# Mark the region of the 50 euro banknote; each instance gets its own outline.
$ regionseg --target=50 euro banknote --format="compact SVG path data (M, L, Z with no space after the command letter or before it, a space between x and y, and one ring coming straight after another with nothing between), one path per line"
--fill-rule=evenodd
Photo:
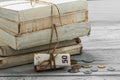
M44 70L55 69L63 67L70 66L71 64L70 58L70 54L69 53L59 54L53 54L54 60L51 60L51 64L49 61L50 61L50 54L46 54L40 53L39 54L35 54L34 57L34 63L35 71L43 71ZM52 68L51 67L52 64Z

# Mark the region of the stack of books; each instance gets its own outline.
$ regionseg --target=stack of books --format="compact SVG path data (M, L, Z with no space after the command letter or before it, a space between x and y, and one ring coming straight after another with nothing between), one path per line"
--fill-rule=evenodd
M0 48L0 68L6 68L10 67L24 64L31 63L33 62L34 54L34 53L43 52L47 52L49 49L52 50L58 42L59 39L59 45L57 48L55 53L64 53L66 52L72 54L80 53L82 46L79 37L81 37L89 35L91 29L90 24L88 21L88 11L87 9L88 5L86 0L62 0L64 1L58 0L49 0L34 2L33 1L31 5L31 2L27 0L16 1L12 0L10 1L6 1L0 2L0 41L1 39ZM52 43L51 44L50 42L52 30L51 26L54 24L55 25L56 31L53 31ZM56 33L57 30L58 40L56 40ZM53 47L49 47L50 43Z

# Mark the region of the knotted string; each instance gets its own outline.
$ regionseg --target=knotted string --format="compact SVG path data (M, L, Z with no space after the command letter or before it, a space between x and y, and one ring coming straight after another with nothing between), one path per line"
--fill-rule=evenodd
M55 3L54 5L54 3L41 0L30 0L30 2L31 6L34 7L33 4L33 2L37 3L40 2L44 3L50 6L51 6L51 34L49 47L48 54L50 54L50 59L48 60L44 60L46 61L41 62L40 66L43 66L42 64L47 63L45 62L50 62L48 64L44 65L44 70L45 69L50 65L51 70L52 69L56 69L55 59L58 54L57 53L54 57L54 54L56 50L57 46L58 48L59 42L59 37L58 32L56 27L58 27L54 24L53 19L53 15L54 17L53 12L53 8L54 6L57 10L59 18L60 23L61 27L62 25L61 15L59 9ZM49 50L51 49L51 45L53 40L54 30L55 32L57 42L54 48L52 49L54 50ZM3 7L12 5L16 4L20 4L29 3L29 2L18 2L20 3L15 3L2 6ZM52 64L53 62L53 66ZM51 51L53 52L50 52Z
M57 47L58 47L59 43L59 37L58 32L56 26L53 21L53 15L54 17L53 12L53 8L54 6L57 10L59 16L59 20L62 27L62 23L59 9L56 4L49 2L36 0L35 1L35 2L39 3L37 2L42 2L50 6L51 6L51 34L49 47L48 54L50 54L50 59L48 60L44 60L46 61L41 62L40 66L41 66L45 63L48 62L48 64L44 65L43 71L45 69L50 65L51 70L52 69L56 69L56 64L55 59L58 54L54 55L55 52ZM55 46L52 51L51 53L50 50L51 52L50 48L51 50L51 46L53 39L54 32L55 30L55 34L57 42ZM32 2L31 0L31 4L32 6Z

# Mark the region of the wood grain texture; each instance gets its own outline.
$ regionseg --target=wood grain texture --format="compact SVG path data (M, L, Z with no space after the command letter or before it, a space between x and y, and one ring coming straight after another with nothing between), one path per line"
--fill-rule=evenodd
M15 36L17 35L13 35L8 33L1 29L0 30L1 41L2 41L14 49L24 49L28 48L42 45L49 44L50 41L51 29L48 29L36 32L26 34ZM82 22L84 23L79 23L68 25L67 25L61 27L57 27L57 29L59 37L59 41L70 40L71 40L75 38L89 35L90 30L91 26L89 22ZM53 38L53 42L56 42L56 38L54 33Z
M86 37L82 38L83 49L83 53L81 56L81 57L77 55L72 57L74 59L80 60L85 59L88 57L92 57L95 61L93 64L91 63L92 66L95 67L99 64L103 63L108 67L110 66L115 68L117 70L114 72L110 72L106 70L108 68L106 68L103 70L100 69L97 73L98 74L93 73L93 75L88 75L82 73L84 72L81 72L87 70L85 69L80 72L81 73L75 74L77 73L70 73L70 75L67 71L67 69L62 69L54 71L48 71L40 73L36 73L33 71L32 70L32 64L28 65L21 66L7 69L3 70L0 70L0 75L3 76L26 76L24 77L11 78L13 77L6 78L6 80L11 79L21 79L21 80L25 78L25 79L26 80L48 80L120 80L120 34L120 14L119 16L120 10L117 9L120 7L119 2L120 4L120 0L98 0L88 0L89 4L89 17L92 25L91 34L88 38ZM53 75L51 76L45 74L52 74L53 72ZM59 73L60 73L61 73L60 76ZM61 75L62 73L64 75ZM28 77L26 78L27 75ZM83 63L82 61L81 63ZM56 74L57 72L58 74Z
M19 55L7 57L0 57L0 69L11 67L25 64L32 63L33 62L34 54L36 53L31 53L27 54ZM75 45L66 47L64 47L56 49L55 54L58 53L56 54L61 53L70 53L72 55L76 54L80 54L80 53L82 49L82 45L80 44ZM48 52L46 51L41 51L44 52Z
M16 79L23 80L41 80L39 79L44 80L97 80L95 79L100 80L119 80L120 78L119 76L61 76L63 77L57 76L52 77L50 76L34 76L24 77L20 76L22 77L0 77L1 80L18 80Z

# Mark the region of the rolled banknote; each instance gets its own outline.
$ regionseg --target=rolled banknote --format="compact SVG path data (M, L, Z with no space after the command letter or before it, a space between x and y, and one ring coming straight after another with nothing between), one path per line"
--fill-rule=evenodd
M60 67L70 66L71 64L70 58L70 54L69 53L59 54L53 54L54 59L52 61L51 58L50 59L51 55L46 53L47 54L43 53L37 53L39 54L35 54L34 57L34 61L35 71L41 71L51 69L62 68ZM50 62L51 60L51 64Z

